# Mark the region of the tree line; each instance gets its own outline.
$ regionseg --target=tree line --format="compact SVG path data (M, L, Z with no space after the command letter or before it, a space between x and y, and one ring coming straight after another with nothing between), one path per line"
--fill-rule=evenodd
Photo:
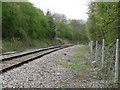
M92 2L89 4L88 19L86 22L82 20L69 19L64 15L63 14L53 13L51 11L47 10L45 14L42 10L35 7L31 3L27 2L2 2L2 37L3 41L11 41L11 42L15 40L20 41L24 41L41 40L41 41L45 39L56 40L54 39L59 38L62 40L66 40L70 41L83 43L86 42L93 40L94 41L98 40L100 43L103 37L108 45L113 42L118 38L120 38L120 13L120 3L116 2Z
M33 6L31 3L27 2L3 2L2 5L2 36L3 40L14 41L14 39L21 40L31 40L36 39L34 40L40 39L38 40L49 39L53 39L58 38L65 39L71 41L79 42L83 42L87 40L87 36L85 34L85 23L81 20L76 20L66 19L68 18L64 15L55 13L51 13L49 10L45 13L41 10Z

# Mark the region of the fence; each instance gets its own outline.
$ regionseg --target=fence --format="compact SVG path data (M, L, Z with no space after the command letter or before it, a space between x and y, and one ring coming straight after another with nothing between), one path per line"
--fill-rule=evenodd
M117 82L119 82L120 78L120 66L119 68L120 64L120 57L119 59L120 55L120 43L118 38L115 42L114 42L109 45L106 46L105 44L105 40L103 39L101 45L98 41L94 42L92 41L88 43L90 44L89 45L91 54L91 61L94 62L95 62L96 66L100 68L100 70L98 72L98 77L101 79L109 80Z

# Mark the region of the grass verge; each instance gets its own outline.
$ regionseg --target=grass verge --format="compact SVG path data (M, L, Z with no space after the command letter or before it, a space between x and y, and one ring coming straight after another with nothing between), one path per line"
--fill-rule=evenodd
M72 70L74 72L81 73L81 74L85 72L87 69L91 67L91 65L88 58L89 56L89 48L86 46L84 45L82 46L76 50L76 52L72 59L70 61L68 60L59 60L61 61L57 62L65 68L68 68Z
M64 44L58 40L54 39L54 40L47 39L37 40L28 40L22 41L14 39L16 40L12 41L14 40L10 41L7 41L3 40L2 43L2 48L1 47L0 49L2 49L2 53L3 52L16 51L22 51L28 49L30 49L33 48L31 49L35 48L39 48L51 46Z

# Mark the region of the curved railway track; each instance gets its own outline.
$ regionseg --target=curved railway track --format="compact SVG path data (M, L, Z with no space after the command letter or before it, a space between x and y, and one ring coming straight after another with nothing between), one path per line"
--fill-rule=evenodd
M1 61L0 59L0 73L2 73L7 72L7 71L17 67L21 65L29 62L36 59L48 54L49 54L58 50L68 47L72 46L74 45L62 45L60 46L56 46L42 49L30 52L18 55L4 58L3 57Z

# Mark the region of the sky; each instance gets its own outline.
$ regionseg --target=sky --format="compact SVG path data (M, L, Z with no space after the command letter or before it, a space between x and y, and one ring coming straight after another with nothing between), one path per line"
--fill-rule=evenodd
M29 2L33 3L34 6L38 8L39 8L45 12L43 13L47 12L48 8L51 12L55 13L57 13L64 14L67 18L74 19L80 19L87 20L88 16L86 12L88 11L88 4L90 0L29 0Z

